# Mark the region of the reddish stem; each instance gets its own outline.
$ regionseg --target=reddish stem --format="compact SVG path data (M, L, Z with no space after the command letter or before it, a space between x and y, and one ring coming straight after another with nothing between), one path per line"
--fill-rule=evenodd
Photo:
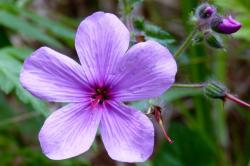
M225 95L226 98L232 101L233 101L238 104L246 107L250 109L250 104L247 103L243 101L232 95L228 93Z
M161 120L159 124L165 137L170 144L173 144L173 142L166 132L162 122Z

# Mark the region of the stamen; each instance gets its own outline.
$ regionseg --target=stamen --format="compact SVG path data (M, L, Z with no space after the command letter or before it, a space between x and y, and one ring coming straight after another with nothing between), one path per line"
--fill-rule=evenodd
M155 118L157 122L160 126L163 133L167 141L171 144L173 143L173 142L169 136L168 135L164 127L162 117L161 107L156 105L154 105L150 107L150 109L147 114L151 114L154 115Z
M170 144L173 144L173 142L169 136L168 135L163 125L162 119L161 121L160 119L159 124L166 139Z
M95 91L95 93L92 97L91 103L92 107L96 107L98 103L99 104L103 104L104 101L109 99L108 92L106 88L97 88Z
M102 95L98 95L96 96L95 96L91 102L92 107L96 107L97 104L101 102L102 99L103 101L103 96Z

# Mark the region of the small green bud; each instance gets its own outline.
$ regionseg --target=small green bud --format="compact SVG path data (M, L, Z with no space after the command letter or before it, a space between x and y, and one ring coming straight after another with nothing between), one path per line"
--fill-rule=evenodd
M193 42L195 44L197 44L203 41L204 40L204 36L203 33L199 32L201 33L199 33L194 37Z
M204 87L204 92L206 96L217 99L224 99L228 91L228 88L227 90L226 86L219 82L215 81L213 81L206 83L206 85Z
M211 33L207 34L205 36L206 43L211 47L215 48L220 49L224 48L221 40L219 37Z

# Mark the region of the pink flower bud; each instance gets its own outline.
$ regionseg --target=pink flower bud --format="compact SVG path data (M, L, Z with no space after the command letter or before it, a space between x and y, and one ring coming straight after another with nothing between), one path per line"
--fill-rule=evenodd
M227 34L231 34L237 32L241 27L242 26L241 23L232 18L232 16L227 17L229 18L220 18L222 17L218 18L218 17L212 20L212 29L217 32L220 33Z

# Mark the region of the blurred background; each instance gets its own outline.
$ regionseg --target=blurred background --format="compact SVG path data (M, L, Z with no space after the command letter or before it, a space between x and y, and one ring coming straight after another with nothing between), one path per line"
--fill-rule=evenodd
M152 117L151 118L155 124L156 134L155 148L152 157L145 163L130 164L117 162L110 159L105 150L99 135L95 140L94 144L88 152L78 157L62 161L53 161L48 159L42 154L37 137L40 129L46 117L54 110L58 109L61 105L40 101L32 96L22 88L19 82L19 73L24 60L31 52L40 47L46 45L77 60L77 56L74 49L74 34L79 23L87 16L98 10L114 13L128 22L123 5L134 11L129 16L129 20L135 20L144 26L135 26L136 33L144 34L148 40L150 38L158 41L169 48L171 52L175 51L192 29L189 19L192 12L203 1L193 0L125 0L121 1L111 0L0 0L0 127L0 166L35 166L40 165L47 166L75 166L79 165L104 166L124 166L128 165L149 166L250 166L250 111L234 103L210 99L204 95L202 90L198 89L172 88L161 97L159 102L163 109L164 124L174 142L171 146L164 138L162 133ZM219 11L227 16L231 14L243 24L243 28L232 36L223 36L226 51L212 49L204 43L190 47L177 61L178 65L177 83L201 83L210 80L218 80L227 85L231 92L246 101L250 102L250 79L249 75L250 65L250 0L212 0L208 2L218 7ZM148 110L145 102L131 103L143 111Z

